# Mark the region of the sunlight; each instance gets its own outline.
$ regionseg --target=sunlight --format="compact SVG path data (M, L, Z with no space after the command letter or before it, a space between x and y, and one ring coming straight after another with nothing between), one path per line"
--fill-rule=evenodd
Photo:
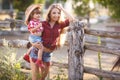
M64 33L60 35L60 45L63 46L64 46L66 39L66 34Z
M92 0L90 0L89 5L90 9L93 9L94 8L94 4Z

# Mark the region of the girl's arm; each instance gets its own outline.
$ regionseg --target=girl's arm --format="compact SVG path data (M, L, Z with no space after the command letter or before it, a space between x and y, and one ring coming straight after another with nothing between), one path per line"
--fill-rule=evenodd
M36 27L30 29L30 32L35 33L33 32L37 32L35 31L40 28L42 25L40 22Z

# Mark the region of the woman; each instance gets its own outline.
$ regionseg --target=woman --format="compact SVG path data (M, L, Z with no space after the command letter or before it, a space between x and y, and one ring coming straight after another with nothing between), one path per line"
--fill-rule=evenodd
M73 17L65 11L63 7L59 4L54 4L50 6L48 12L48 13L46 17L46 21L44 21L43 20L42 25L44 29L42 35L44 50L42 58L44 66L46 67L41 69L42 70L41 73L42 73L41 75L41 79L39 80L45 80L45 78L47 75L49 71L50 65L50 60L52 52L57 48L58 45L59 47L59 39L60 33L62 29L68 26L70 21L73 21ZM30 59L31 64L33 67L34 68L33 73L36 74L36 73L38 69L34 62L31 60ZM60 21L61 17L62 17L61 13L62 11L65 15L67 19L64 21ZM41 47L39 45L41 44L34 43L34 44L32 43L33 46L39 48ZM35 77L37 76L33 76ZM35 79L37 80L37 78Z

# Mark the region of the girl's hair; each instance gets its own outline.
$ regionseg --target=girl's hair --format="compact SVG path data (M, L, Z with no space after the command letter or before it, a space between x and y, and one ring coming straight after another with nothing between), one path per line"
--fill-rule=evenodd
M32 19L34 14L41 14L41 12L39 8L37 8L32 11L28 20L28 22Z
M50 18L51 11L55 8L57 8L60 12L60 17L58 21L57 20L58 24L61 20L61 16L62 18L61 13L61 8L60 10L57 6L57 4L53 4L49 7L46 17L46 21L50 22L48 21L52 20Z

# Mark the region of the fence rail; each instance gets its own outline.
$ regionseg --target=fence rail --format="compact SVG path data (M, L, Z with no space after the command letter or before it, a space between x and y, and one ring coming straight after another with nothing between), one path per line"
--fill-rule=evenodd
M120 47L109 47L101 45L94 44L88 43L83 44L85 43L83 42L87 40L84 40L84 35L87 34L97 36L118 39L120 39L120 32L112 32L96 30L86 29L84 29L83 24L78 22L73 22L74 23L71 23L69 31L68 29L69 35L68 33L69 37L68 42L69 50L69 54L68 58L72 58L70 59L68 59L69 63L67 64L55 62L53 62L53 66L56 66L65 68L69 68L68 71L69 69L69 80L83 80L83 72L92 74L103 77L108 78L114 79L115 80L119 80L120 78L120 73L118 72L107 71L94 68L86 67L83 65L83 59L84 49L86 49L100 52L112 54L119 56L120 56ZM0 42L0 46L6 46L20 48L20 47L24 48L27 48L28 41L24 40L7 40L1 39ZM70 77L71 75L73 75L74 73L74 76ZM115 43L117 42L112 42L114 43ZM71 60L72 63L70 63ZM84 32L85 30L85 34ZM113 41L109 41L111 42ZM72 64L72 67L71 66ZM72 69L72 72L71 70Z

